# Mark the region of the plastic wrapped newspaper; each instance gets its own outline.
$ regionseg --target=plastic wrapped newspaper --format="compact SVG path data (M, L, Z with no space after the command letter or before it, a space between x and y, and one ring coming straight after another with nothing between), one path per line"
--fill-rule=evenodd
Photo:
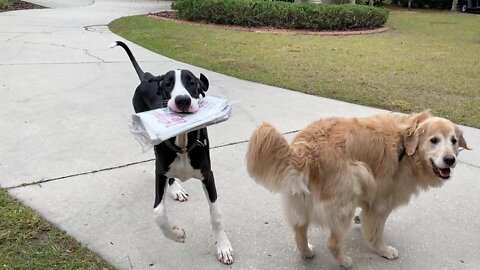
M131 132L141 144L144 151L148 150L154 145L160 144L163 141L173 137L179 134L198 129L225 121L230 117L232 109L230 101L224 98L212 96L207 96L199 101L199 109L196 113L190 114L182 114L171 111L167 108L152 110L132 115L129 125Z

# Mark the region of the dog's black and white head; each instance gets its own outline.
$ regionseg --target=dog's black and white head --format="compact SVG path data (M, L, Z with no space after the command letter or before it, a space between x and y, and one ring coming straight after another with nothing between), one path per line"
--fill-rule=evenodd
M208 79L202 74L200 74L200 79L196 77L193 73L188 70L178 70L180 69L170 71L163 75L154 77L149 80L149 82L157 82L158 86L158 94L163 97L164 102L168 100L167 105L170 110L180 113L195 113L199 108L199 104L200 96L204 97L209 85Z

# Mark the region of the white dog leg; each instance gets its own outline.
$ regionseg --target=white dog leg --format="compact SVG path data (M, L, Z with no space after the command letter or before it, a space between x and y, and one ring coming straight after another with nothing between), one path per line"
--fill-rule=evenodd
M186 235L184 230L175 226L171 225L169 221L166 212L165 204L165 200L163 198L160 203L157 207L154 208L154 217L157 224L159 226L163 233L165 237L174 241L182 243L185 242Z
M217 254L218 260L225 264L229 265L233 263L233 250L227 236L221 220L221 212L218 205L218 202L211 203L209 199L208 193L206 189L204 189L209 203L211 223L214 232L214 236L216 237Z

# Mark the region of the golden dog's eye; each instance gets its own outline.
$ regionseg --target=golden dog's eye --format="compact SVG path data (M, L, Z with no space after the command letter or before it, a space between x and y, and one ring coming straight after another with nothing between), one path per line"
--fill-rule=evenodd
M436 137L434 137L430 139L430 142L433 144L437 144L439 141L440 140Z
M453 137L452 137L451 141L453 145L454 143L454 146L457 142L457 139Z

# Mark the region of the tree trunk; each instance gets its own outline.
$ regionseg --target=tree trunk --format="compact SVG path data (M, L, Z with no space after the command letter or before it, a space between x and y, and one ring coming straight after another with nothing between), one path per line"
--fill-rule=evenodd
M458 1L459 0L453 0L451 8L451 11L457 11Z
M408 0L408 8L410 11L411 7L412 0Z
M369 0L369 5L372 6L374 5L374 0Z
M350 0L350 4L356 4L356 0Z

